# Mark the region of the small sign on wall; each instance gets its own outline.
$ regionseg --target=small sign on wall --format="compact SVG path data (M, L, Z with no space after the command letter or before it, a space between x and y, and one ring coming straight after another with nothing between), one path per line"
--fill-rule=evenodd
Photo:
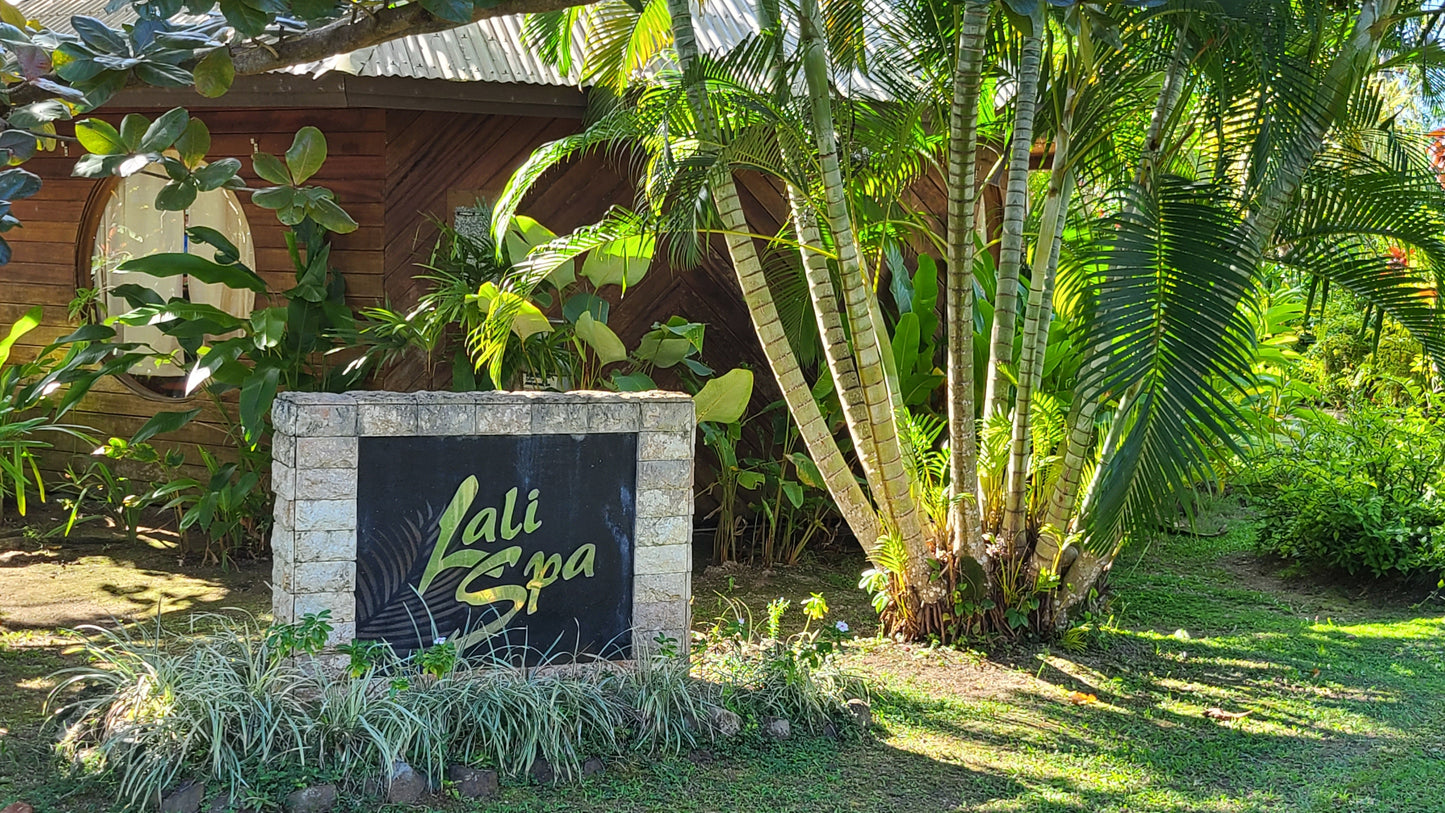
M356 607L358 640L387 640L400 654L424 647L441 638L502 658L526 651L532 660L557 653L575 653L610 659L631 658L633 552L637 442L635 433L464 437L364 437L359 443Z

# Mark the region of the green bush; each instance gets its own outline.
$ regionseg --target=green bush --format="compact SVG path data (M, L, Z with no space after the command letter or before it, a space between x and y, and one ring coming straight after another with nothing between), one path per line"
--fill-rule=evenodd
M1445 573L1445 427L1426 399L1421 406L1382 408L1358 399L1341 418L1322 413L1309 415L1296 442L1272 448L1254 459L1250 485L1261 520L1259 543L1264 550L1305 565L1362 577L1380 578L1399 577L1437 582Z
M788 716L805 730L818 731L824 720L847 715L847 701L865 689L833 665L830 647L812 638L735 648L715 681L691 672L675 641L658 641L653 655L621 668L578 669L557 663L518 669L514 651L470 658L446 640L403 658L382 643L358 642L340 648L349 662L339 676L296 654L320 654L332 629L324 614L292 625L263 626L245 615L197 614L181 636L157 625L139 630L87 628L80 640L91 664L61 673L51 697L54 720L66 726L59 751L74 763L112 779L125 806L140 809L182 780L197 779L249 806L272 807L290 790L312 781L340 781L353 792L387 776L398 759L436 777L451 763L493 768L506 776L523 776L538 759L546 759L560 779L577 776L586 757L636 753L675 755L716 737L729 708L740 716L731 732L765 716Z

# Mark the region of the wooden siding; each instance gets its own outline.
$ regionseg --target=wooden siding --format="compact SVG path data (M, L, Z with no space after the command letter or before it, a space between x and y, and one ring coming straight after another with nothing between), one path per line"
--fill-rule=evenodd
M331 261L346 277L351 301L357 306L379 303L383 294L383 196L386 146L385 111L376 109L286 110L206 110L195 113L212 130L212 158L235 156L243 160L242 176L252 185L261 184L251 173L249 157L254 149L282 154L299 128L311 124L324 130L331 156L314 182L334 189L340 202L361 224L355 233L336 237ZM14 250L12 262L0 268L0 324L7 325L34 304L44 307L43 325L22 339L15 357L30 358L48 342L73 330L65 313L78 285L89 285L79 269L88 268L89 239L80 234L88 203L104 182L70 177L78 149L73 146L38 156L25 165L45 180L39 195L14 204L14 212L24 226L5 235ZM66 420L92 428L96 437L129 436L157 411L203 408L201 417L173 437L196 461L195 444L224 448L224 419L206 396L178 400L138 393L127 383L113 380L100 383ZM242 204L253 235L258 270L275 291L295 284L284 240L285 231L272 212L255 206L242 194ZM127 110L107 111L103 117L116 123ZM70 448L77 444L63 440L56 445ZM153 119L161 110L141 111Z

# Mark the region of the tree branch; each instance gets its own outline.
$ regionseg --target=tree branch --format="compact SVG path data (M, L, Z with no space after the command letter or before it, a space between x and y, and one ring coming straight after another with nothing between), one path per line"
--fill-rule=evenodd
M445 31L465 24L439 18L426 11L418 2L386 9L357 19L343 19L280 41L264 45L253 42L244 42L231 46L231 55L237 75L255 75L376 45L407 36ZM472 22L508 15L556 11L589 3L594 0L502 0L496 6L475 9Z

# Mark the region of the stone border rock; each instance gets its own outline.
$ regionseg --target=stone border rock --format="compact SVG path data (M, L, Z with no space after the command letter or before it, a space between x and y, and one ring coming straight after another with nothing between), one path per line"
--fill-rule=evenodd
M273 534L273 612L277 623L294 623L309 614L330 610L333 627L331 646L352 641L356 631L357 476L359 436L451 436L612 433L637 433L638 465L635 499L633 614L635 652L650 645L659 634L678 640L680 652L687 652L692 562L694 407L691 397L681 393L544 392L404 393L363 391L340 394L282 392L273 405L272 483L276 498Z

